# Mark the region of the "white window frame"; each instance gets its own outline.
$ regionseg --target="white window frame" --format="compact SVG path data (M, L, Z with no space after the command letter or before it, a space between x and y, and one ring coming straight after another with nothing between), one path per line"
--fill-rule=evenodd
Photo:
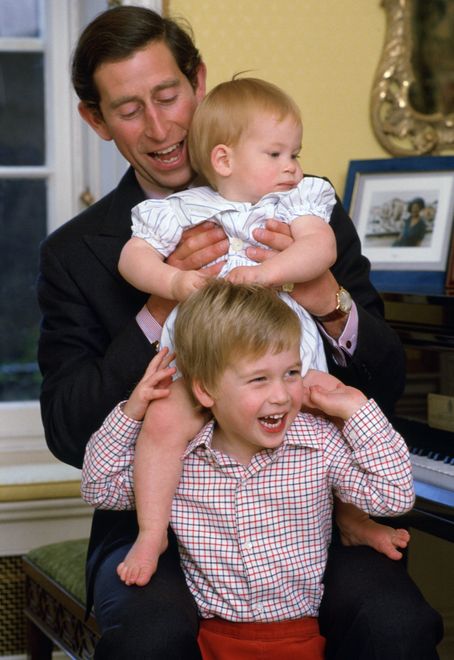
M46 93L45 102L45 119L46 161L43 166L27 167L0 167L0 177L46 179L48 183L48 209L47 228L49 233L59 225L58 218L69 219L77 207L75 200L77 187L79 183L76 164L79 160L73 150L76 125L75 116L71 109L73 99L68 78L68 67L63 64L69 62L70 44L73 40L72 29L70 22L69 0L46 0L42 37L34 39L2 39L1 44L2 50L20 50L44 52L45 69L44 73ZM0 451L7 465L22 453L26 455L44 442L44 434L42 426L38 401L0 402ZM52 111L58 108L58 112Z
M48 215L47 228L49 233L78 213L83 207L80 195L88 189L96 201L114 187L127 167L126 162L111 142L103 142L81 119L77 110L77 98L72 88L70 78L70 60L72 50L82 27L109 5L108 0L42 0L46 13L43 39L1 39L2 49L15 50L20 40L20 49L45 52L46 108L46 146L47 162L41 167L0 167L0 177L19 178L48 178ZM30 455L35 461L48 460L49 453L46 446L38 401L0 402L0 461L7 465L30 461ZM162 13L162 0L130 0L122 4L141 5Z

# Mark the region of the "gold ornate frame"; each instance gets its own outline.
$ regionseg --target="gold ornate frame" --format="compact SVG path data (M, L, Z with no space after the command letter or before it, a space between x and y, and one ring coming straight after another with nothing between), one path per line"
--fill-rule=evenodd
M425 115L416 111L409 102L409 93L410 87L415 78L411 63L412 45L411 20L412 0L381 0L387 15L387 23L385 43L373 85L371 97L371 119L374 131L381 145L391 154L397 156L407 156L437 153L447 149L454 150L454 113L447 115L438 112L432 115Z

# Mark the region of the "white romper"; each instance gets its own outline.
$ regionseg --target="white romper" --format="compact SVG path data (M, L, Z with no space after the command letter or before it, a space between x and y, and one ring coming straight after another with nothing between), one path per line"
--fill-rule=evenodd
M198 187L174 193L163 199L149 199L132 209L132 235L144 239L165 258L174 251L184 230L208 220L218 223L224 230L229 240L229 248L226 262L218 276L224 276L235 267L258 265L247 257L246 250L251 245L264 247L253 238L252 231L265 225L266 219L275 218L289 224L297 217L305 215L316 215L328 222L336 201L334 190L330 184L323 179L305 176L297 186L289 191L266 194L255 204L227 200L209 187ZM301 359L303 376L310 368L326 371L327 367L322 339L313 318L285 292L281 292L279 296L297 313L302 325ZM161 338L161 346L168 346L173 352L173 326L177 310L175 307L164 326Z

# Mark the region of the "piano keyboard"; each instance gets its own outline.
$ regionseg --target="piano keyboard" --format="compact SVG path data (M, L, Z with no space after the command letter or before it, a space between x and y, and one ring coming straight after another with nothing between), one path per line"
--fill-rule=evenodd
M422 481L454 491L454 463L446 463L440 460L435 459L428 456L420 456L416 454L411 454L411 459L413 470L414 479Z
M414 447L411 451L411 458L416 494L427 499L434 499L450 506L454 506L454 457L444 455L433 451L425 452Z

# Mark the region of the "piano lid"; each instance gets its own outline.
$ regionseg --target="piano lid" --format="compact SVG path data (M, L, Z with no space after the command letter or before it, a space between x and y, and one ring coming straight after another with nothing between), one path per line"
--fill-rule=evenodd
M380 294L384 302L385 308L385 318L399 334L403 342L430 344L441 347L454 348L454 296L441 296L384 292Z

